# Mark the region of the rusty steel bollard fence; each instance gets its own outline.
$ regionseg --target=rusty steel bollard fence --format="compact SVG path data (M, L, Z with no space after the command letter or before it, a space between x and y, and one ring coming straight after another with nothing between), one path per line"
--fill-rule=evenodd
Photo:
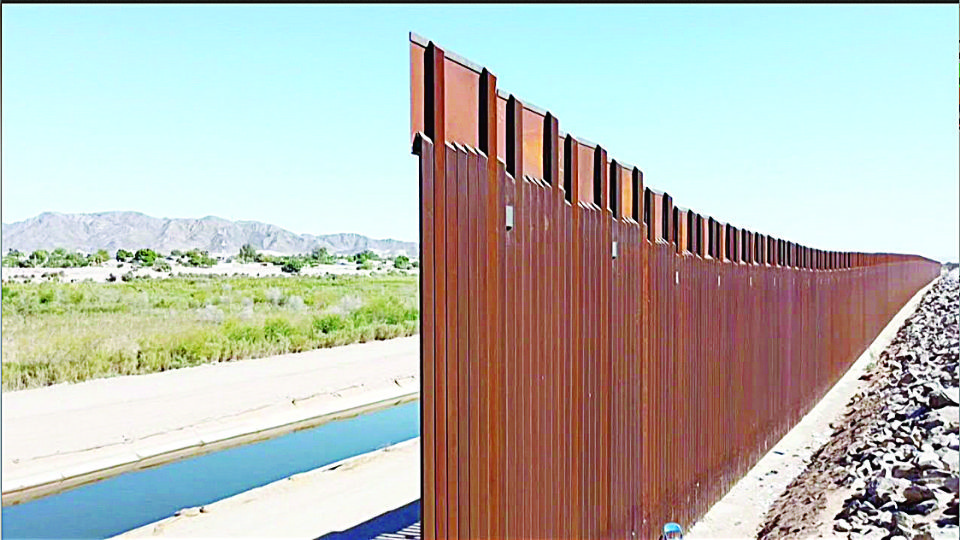
M412 147L420 162L421 247L422 529L425 538L656 538L660 525L671 520L689 527L820 399L911 296L940 273L940 264L920 256L826 252L743 229L676 205L670 196L645 185L642 169L609 157L601 146L561 132L554 115L499 90L492 72L410 34Z

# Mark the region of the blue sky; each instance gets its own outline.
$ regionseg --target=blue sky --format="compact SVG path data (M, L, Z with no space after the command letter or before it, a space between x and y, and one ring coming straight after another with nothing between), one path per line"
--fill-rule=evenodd
M958 260L960 175L955 63L959 38L957 6L781 5L449 6L215 5L68 6L6 5L2 7L2 213L5 224L46 212L134 210L160 217L221 217L269 222L299 233L353 232L415 241L418 229L417 166L409 147L409 30L496 72L500 87L556 114L562 130L601 143L615 157L642 167L648 184L672 194L676 203L740 226L825 249L916 253L939 259Z

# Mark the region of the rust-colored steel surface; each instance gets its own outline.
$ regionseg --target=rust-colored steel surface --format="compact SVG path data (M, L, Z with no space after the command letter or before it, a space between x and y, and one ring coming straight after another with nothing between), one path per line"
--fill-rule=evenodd
M555 116L498 90L494 74L411 34L411 110L413 151L420 159L422 406L422 528L424 538L654 538L667 520L689 525L723 495L831 387L911 295L940 274L940 263L912 255L824 252L744 229L678 206L669 195L646 186L641 169L611 158L601 146L561 132Z

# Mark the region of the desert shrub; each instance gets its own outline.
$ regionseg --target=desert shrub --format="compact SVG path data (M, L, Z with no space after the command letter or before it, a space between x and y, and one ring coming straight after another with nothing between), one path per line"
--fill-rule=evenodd
M78 289L76 289L69 292L68 297L68 301L72 304L77 305L83 303L84 299L85 299L85 295L83 291Z
M129 251L122 249L118 249L115 255L116 260L119 262L127 262L133 259L133 253Z
M275 305L280 305L284 299L282 291L278 288L269 288L264 294L266 301Z
M193 267L203 267L208 268L214 266L217 262L215 258L210 257L208 252L197 249L193 249L184 253L181 259L181 265Z
M59 382L74 382L98 377L154 372L205 363L285 353L414 334L418 327L416 279L411 277L373 278L356 276L312 277L225 278L206 275L180 276L162 280L118 279L119 271L111 284L3 283L4 348L3 390L27 388ZM255 301L263 307L254 312Z
M328 312L343 315L348 315L359 308L364 305L363 300L358 296L354 294L347 294L340 298L337 303L328 309Z
M226 322L223 327L226 333L228 340L242 344L249 347L264 340L263 326L252 324L246 324L235 319L231 319Z
M330 334L345 328L349 325L347 322L341 315L334 313L329 313L324 315L314 316L312 324L315 331L322 334Z
M149 266L153 264L156 259L158 258L158 254L153 250L144 248L145 249L139 249L134 255L134 261L135 261L145 266Z
M350 260L360 263L370 260L379 260L380 258L376 253L370 250L365 250L351 256Z
M265 340L277 342L288 339L297 332L291 323L287 319L279 317L273 317L267 319L264 324L263 331Z
M311 253L310 258L315 264L334 264L337 260L336 256L330 254L326 248L318 247L313 249Z
M405 328L400 325L378 324L374 330L374 339L379 340L393 339L405 335Z
M300 311L304 309L305 305L304 301L302 297L295 295L291 295L284 303L284 305L294 311Z
M76 252L71 253L62 248L57 248L52 252L48 258L41 266L51 268L65 268L84 267L89 264L88 258Z
M2 267L19 267L21 263L21 259L19 253L17 255L9 254L2 257Z
M28 258L31 264L31 267L39 267L44 265L49 257L49 253L44 250L35 250Z
M237 257L238 262L245 263L252 262L256 260L257 256L257 251L252 245L248 243L243 245L240 249L239 253Z
M385 323L393 325L402 323L406 321L419 320L419 309L414 305L409 305L395 296L380 296L372 299L351 313L351 317L357 326Z
M304 262L301 258L297 257L288 257L283 263L281 267L281 271L288 273L299 273L304 266Z
M106 262L110 258L108 252L103 249L98 249L95 253L91 253L87 258L88 264L101 264Z
M212 305L209 305L199 310L198 315L199 320L206 322L222 323L224 319L224 314L222 310Z
M40 290L37 296L39 304L49 304L54 302L56 298L56 290L52 288L46 288Z

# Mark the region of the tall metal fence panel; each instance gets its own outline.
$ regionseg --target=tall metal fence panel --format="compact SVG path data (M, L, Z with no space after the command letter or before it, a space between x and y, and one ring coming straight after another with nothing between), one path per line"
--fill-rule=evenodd
M641 169L608 157L602 146L562 133L555 116L499 91L493 73L411 34L411 133L420 165L421 238L422 444L422 514L424 538L655 538L663 522L693 523L819 400L911 296L940 273L940 264L916 255L825 252L744 229L675 205L669 194L646 187Z

